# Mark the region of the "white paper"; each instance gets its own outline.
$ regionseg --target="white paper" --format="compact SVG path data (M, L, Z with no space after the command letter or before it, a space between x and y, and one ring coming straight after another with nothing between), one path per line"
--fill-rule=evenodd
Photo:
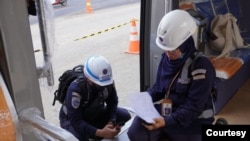
M132 94L130 96L130 101L131 107L134 113L148 123L154 123L154 120L152 119L156 118L161 117L161 116L155 108L151 97L148 92L142 92L138 93Z

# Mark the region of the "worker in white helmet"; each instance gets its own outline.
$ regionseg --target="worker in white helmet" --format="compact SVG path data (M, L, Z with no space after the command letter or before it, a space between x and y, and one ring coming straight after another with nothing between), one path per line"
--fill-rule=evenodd
M87 141L91 138L96 139L100 139L104 138L111 139L115 137L120 131L120 127L126 123L131 117L128 111L125 109L117 107L118 103L118 98L112 75L112 71L111 66L107 59L102 56L97 55L89 57L84 64L84 75L71 83L68 89L65 101L60 111L60 123L61 127L67 130L73 134L77 138L81 141Z
M211 93L215 76L215 70L209 59L199 53L196 49L192 35L196 32L197 25L189 13L183 10L178 10L169 11L161 20L158 26L156 41L156 45L163 50L162 57L159 64L155 83L152 88L149 89L148 92L152 98L153 102L160 101L160 104L155 104L156 109L161 113L161 117L154 119L154 123L147 124L140 118L136 116L128 132L129 141L157 141L164 136L164 138L168 138L169 141L201 141L201 126L205 124L211 125L214 121L214 116L213 103Z

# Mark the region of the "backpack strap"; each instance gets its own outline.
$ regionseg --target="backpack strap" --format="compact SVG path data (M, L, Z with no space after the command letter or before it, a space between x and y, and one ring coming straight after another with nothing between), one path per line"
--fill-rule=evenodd
M203 56L203 53L201 52L195 52L194 55L195 55L191 65L191 72L194 68L194 65L196 60L201 56Z
M89 98L90 95L88 89L89 91L89 85L87 84L86 77L85 76L81 76L77 78L76 81L79 85L84 94L82 95L81 96L83 101L83 105L81 106L86 106L89 102L90 96Z

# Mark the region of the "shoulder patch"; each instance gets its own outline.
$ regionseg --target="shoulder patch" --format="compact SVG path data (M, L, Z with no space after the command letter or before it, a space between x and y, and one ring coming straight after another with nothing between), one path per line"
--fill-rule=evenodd
M72 97L71 102L72 107L76 109L80 106L80 102L81 98L79 97Z

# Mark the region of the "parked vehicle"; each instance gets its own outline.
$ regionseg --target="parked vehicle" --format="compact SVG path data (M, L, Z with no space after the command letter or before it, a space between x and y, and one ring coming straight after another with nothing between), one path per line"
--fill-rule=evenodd
M59 4L63 6L66 6L67 4L67 0L52 0L52 5L59 5Z

